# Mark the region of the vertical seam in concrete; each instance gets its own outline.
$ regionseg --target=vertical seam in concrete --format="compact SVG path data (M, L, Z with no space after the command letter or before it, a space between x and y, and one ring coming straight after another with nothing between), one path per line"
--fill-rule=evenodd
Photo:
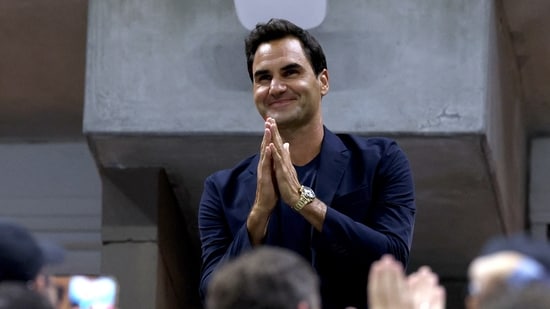
M510 228L508 225L502 210L503 205L503 201L500 192L498 184L495 182L497 181L496 168L494 162L492 159L491 152L487 139L487 135L482 135L479 140L480 144L480 148L483 158L486 163L485 165L486 167L488 176L494 197L495 197L496 208L496 212L498 215L499 221L504 234L508 234L510 232Z
M519 88L518 91L520 99L523 103L525 98L524 89L524 81L521 74L520 67L515 46L513 42L513 38L511 34L511 31L507 17L506 12L504 8L503 0L495 0L495 17L496 26L503 27L503 33L507 35L510 43L510 48L512 51L514 56L513 59L514 68L516 72L517 83ZM525 125L525 117L526 113L523 111L522 120ZM525 107L525 104L521 105Z
M525 146L526 146L525 153L525 171L524 188L525 192L524 197L524 202L526 206L526 212L525 219L526 227L530 230L532 225L531 210L531 174L532 168L533 142L535 138L526 139Z

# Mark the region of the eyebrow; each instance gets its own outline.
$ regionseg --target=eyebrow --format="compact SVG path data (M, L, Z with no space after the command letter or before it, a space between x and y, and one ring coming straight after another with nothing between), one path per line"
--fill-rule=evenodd
M291 63L281 68L281 71L285 71L295 69L301 69L302 67L300 64L296 63ZM270 71L268 70L259 70L255 72L254 73L254 78L256 78L265 74L269 74Z
M259 70L255 72L254 73L254 78L257 78L258 77L269 73L269 70Z
M290 64L289 64L285 66L280 70L285 71L293 69L300 69L303 67L297 63L292 63Z

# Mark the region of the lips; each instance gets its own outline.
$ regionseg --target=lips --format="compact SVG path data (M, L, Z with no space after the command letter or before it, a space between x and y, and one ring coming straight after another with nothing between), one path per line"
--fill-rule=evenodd
M292 98L287 98L283 99L279 99L270 101L267 105L270 106L279 106L286 105L291 103L296 99Z

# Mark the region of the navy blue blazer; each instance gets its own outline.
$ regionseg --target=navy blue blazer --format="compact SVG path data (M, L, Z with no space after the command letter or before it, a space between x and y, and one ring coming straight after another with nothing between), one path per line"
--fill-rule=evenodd
M395 142L386 138L367 138L346 134L335 134L325 128L314 189L316 196L328 206L325 220L321 232L316 230L299 214L286 205L279 205L270 218L264 243L289 248L297 251L310 261L320 277L323 308L343 308L347 306L366 308L366 288L370 264L387 252L407 266L415 220L415 195L412 175L407 157ZM202 247L202 269L200 287L201 296L204 300L209 279L216 267L252 248L246 227L246 220L255 199L256 177L259 153L242 161L233 168L216 172L206 178L199 208L199 228ZM295 244L296 236L301 242ZM306 226L305 230L295 226Z

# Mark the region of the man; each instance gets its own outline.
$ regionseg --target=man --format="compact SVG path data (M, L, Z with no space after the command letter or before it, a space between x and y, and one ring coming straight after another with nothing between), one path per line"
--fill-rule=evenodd
M295 251L309 261L320 277L323 308L366 307L366 288L368 271L372 262L389 252L406 266L411 244L415 213L413 181L407 158L394 141L381 138L363 138L346 134L336 135L323 125L321 102L329 90L329 75L322 47L308 32L285 20L273 19L265 24L259 24L244 41L249 74L253 84L253 96L256 107L265 122L264 132L259 154L246 159L231 169L217 172L206 179L199 209L199 228L202 245L203 264L200 290L203 297L212 274L218 266L252 248L263 244L283 247Z
M483 295L479 295L476 307L467 307L468 309L472 308L495 309L514 309L518 308L541 309L546 309L550 308L550 287L549 282L539 281L535 281L519 288L504 282L496 282L487 290L483 292Z
M30 289L22 282L15 282L5 281L0 283L0 309L54 309L54 308L47 298L35 291Z
M466 299L466 308L472 309L483 308L514 308L511 304L515 304L523 308L535 308L527 303L541 301L541 305L550 303L550 249L550 245L547 240L533 238L527 234L520 233L509 236L496 236L488 240L482 249L480 255L473 259L468 268L469 286L469 294ZM517 299L511 303L512 295L516 295ZM521 306L521 302L526 302Z
M319 281L313 269L301 256L289 250L278 247L264 246L244 254L224 265L214 274L209 286L206 302L206 309L230 309L234 308L247 309L320 309Z

